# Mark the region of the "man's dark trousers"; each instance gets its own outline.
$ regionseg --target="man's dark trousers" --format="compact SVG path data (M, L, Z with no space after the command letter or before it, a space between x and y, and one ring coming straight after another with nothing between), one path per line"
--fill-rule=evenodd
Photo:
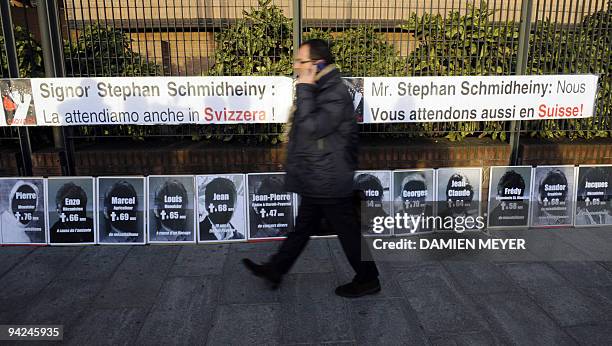
M376 279L379 273L374 262L370 261L361 261L363 239L360 233L360 227L353 198L316 198L302 197L297 216L295 230L289 233L278 251L271 259L270 263L282 274L287 273L305 247L311 235L316 235L321 224L321 220L324 216L335 235L336 233L350 264L356 273L353 281L360 282L366 282ZM364 243L363 250L368 251ZM363 253L369 257L369 253Z

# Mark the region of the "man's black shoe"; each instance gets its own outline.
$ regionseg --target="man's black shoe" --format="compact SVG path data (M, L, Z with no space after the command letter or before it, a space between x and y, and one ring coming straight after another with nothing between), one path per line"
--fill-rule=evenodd
M381 289L380 283L378 279L375 279L370 281L364 282L356 282L354 281L344 285L337 287L335 291L336 295L349 298L355 298L360 297L365 295L378 293Z
M249 259L243 257L242 261L245 266L255 275L263 278L270 284L272 289L277 289L281 283L282 277L277 271L268 264L259 264L255 263Z

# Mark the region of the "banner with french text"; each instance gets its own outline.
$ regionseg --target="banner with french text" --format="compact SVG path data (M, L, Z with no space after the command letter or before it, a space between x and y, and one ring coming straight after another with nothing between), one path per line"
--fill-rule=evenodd
M54 126L135 124L139 125L283 123L287 121L293 98L293 79L286 77L227 76L223 77L129 77L0 79L0 92L2 96L3 114L0 118L0 126ZM548 75L544 76L464 76L442 77L352 77L343 79L352 99L357 121L362 123L489 121L560 119L584 118L593 116L598 77L594 75Z
M593 117L598 77L594 75L547 75L545 76L478 76L398 78L394 77L366 78L364 82L364 123L409 122L483 121L528 120L568 119Z

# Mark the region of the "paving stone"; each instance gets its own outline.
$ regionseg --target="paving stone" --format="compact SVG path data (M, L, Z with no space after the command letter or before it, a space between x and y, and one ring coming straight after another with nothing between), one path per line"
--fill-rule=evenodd
M605 287L579 287L578 290L582 295L591 299L592 301L597 302L598 306L603 310L606 316L612 316L612 286Z
M471 333L465 333L461 334L449 335L434 336L430 337L430 344L433 346L473 346L480 345L484 346L497 345L503 345L489 332L475 332Z
M570 327L565 329L572 337L582 345L591 345L595 346L606 345L612 345L612 322L603 322L599 323Z
M176 246L148 246L146 247L132 247L132 249L118 268L106 287L100 293L97 297L94 303L96 307L103 308L151 307L155 302L160 288L177 256L180 247Z
M498 266L489 262L446 261L442 263L453 278L464 290L467 294L480 294L504 292L513 291L519 289L505 274L502 269Z
M560 286L562 287L543 287L531 288L528 293L538 305L561 326L568 326L593 322L607 318L604 312L597 302L581 294L573 288Z
M592 231L585 229L575 229L565 232L559 232L558 235L565 241L588 255L584 260L607 261L612 260L611 242L602 241L600 237L592 236L588 236ZM569 255L564 259L569 260L580 260L580 258L576 259Z
M514 263L510 264L502 264L501 266L510 277L521 287L527 289L542 287L549 287L568 286L570 283L550 267L544 263Z
M114 273L118 266L123 260L132 247L128 246L89 246L83 248L77 257L73 259L66 269L62 273L58 279L65 280L108 280Z
M582 287L593 287L612 286L612 271L608 271L605 267L596 262L586 262L582 261L578 262L571 261L562 261L564 262L555 261L548 264L575 286Z
M25 257L35 250L35 246L2 246L0 249L0 278L12 268L17 264L21 262Z
M122 308L120 309L94 309L90 310L80 319L79 323L70 328L64 330L64 339L67 344L72 345L132 345L138 334L146 316L147 310L140 308Z
M311 274L294 274L288 275L281 289L281 305L282 339L283 343L318 342L345 341L353 340L353 335L349 317L350 315L346 299L337 296L333 293L335 286L329 274L323 273L313 273Z
M14 322L22 324L69 324L75 321L80 314L87 309L106 282L101 281L81 280L55 280L48 286L33 298L32 302L27 305Z
M427 339L421 328L415 313L411 308L407 307L405 300L401 299L358 299L350 301L351 315L351 320L357 343L363 345L427 345Z
M219 285L219 278L214 276L205 277L179 277L169 278L162 287L156 302L146 319L137 340L137 344L160 344L169 345L204 344L212 322L212 317L218 303Z
M230 254L230 257L227 259L221 279L223 282L223 286L221 300L224 304L252 304L278 302L279 298L279 291L270 289L269 285L261 278L254 276L241 262L241 257L231 255L244 255L248 253L244 253L235 252ZM257 262L261 262L266 255L262 253L256 254L249 251L247 257Z
M412 294L412 292L417 292L424 291L431 288L438 287L451 287L455 285L450 275L440 263L434 263L418 266L416 265L405 269L395 270L395 278L403 291L405 296L409 298Z
M83 249L79 247L62 247L60 252L55 248L38 248L10 271L1 278L2 282L0 286L0 299L10 299L16 296L27 296L36 293L46 286L53 278L65 269L67 264Z
M63 252L53 248L38 248L32 252L16 265L8 272L0 278L0 314L0 322L5 323L12 323L20 312L34 299L35 295L45 288L50 282L64 270L69 262L77 255L81 248L77 247L62 247Z
M223 273L223 267L229 252L229 244L199 244L195 245L188 245L182 246L181 250L170 272L170 276L193 276L214 275Z
M536 229L531 231L525 238L525 248L536 257L538 261L546 261L589 260L591 255L578 247L572 242L562 237L561 234L575 231L572 229Z
M492 329L491 332L499 338L504 344L525 345L574 345L575 343L559 326L544 313L540 307L527 296L512 292L514 293L501 293L486 295L481 295L476 301Z
M410 304L415 311L425 331L429 335L435 335L441 333L460 333L486 331L488 328L487 324L475 308L473 303L468 296L460 293L451 286L444 283L426 288L408 291L405 291L405 295Z
M282 242L281 240L272 240L268 241L260 241L244 243L233 243L229 244L231 252L247 252L251 253L253 252L262 254L264 256L268 256L274 253L278 248Z
M216 312L212 328L208 335L206 345L276 345L280 344L280 322L281 308L279 304L275 303L269 304L237 304L221 305Z

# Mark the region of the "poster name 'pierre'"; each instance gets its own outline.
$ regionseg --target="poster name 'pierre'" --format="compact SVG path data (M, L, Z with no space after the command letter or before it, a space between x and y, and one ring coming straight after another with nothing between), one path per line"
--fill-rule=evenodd
M52 98L60 102L70 99L79 98L86 98L91 96L95 93L98 97L107 98L122 98L124 101L132 97L160 97L162 92L159 85L142 85L134 82L118 85L111 82L99 82L95 84L95 87L91 85L56 85L52 82L48 83L44 82L40 84L40 95L44 98ZM225 81L217 82L213 81L206 83L192 83L188 81L184 83L178 83L174 81L170 81L166 83L167 91L167 95L173 97L196 97L239 96L263 98L266 91L266 85L254 84L249 84L246 80L242 83L230 83Z

